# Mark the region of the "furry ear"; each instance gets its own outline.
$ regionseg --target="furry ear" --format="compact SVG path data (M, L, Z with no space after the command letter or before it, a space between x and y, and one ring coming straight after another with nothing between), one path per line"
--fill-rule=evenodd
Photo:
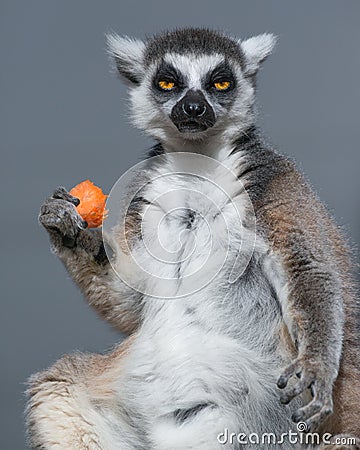
M109 34L107 37L108 50L110 54L114 59L118 72L129 81L134 84L140 84L144 75L144 68L143 61L145 48L145 44L143 41L131 38L127 36L122 37L116 34Z
M245 71L246 75L250 76L255 75L258 70L260 65L267 57L272 51L276 43L277 39L275 35L266 33L248 39L239 43L244 53L246 62L246 66Z

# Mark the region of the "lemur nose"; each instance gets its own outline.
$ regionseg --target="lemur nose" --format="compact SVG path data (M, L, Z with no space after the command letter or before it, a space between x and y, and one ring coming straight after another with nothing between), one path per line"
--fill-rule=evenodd
M186 115L190 116L191 117L199 117L201 116L205 113L206 109L206 105L195 102L184 102L182 106L182 108Z

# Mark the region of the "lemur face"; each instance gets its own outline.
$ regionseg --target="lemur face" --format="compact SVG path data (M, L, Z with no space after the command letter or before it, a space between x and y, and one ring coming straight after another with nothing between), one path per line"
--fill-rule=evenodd
M188 55L181 55L168 53L156 67L153 75L151 96L153 101L164 116L169 117L179 132L184 134L204 132L209 128L214 126L221 117L228 112L236 99L237 91L237 80L235 68L220 55L208 55L204 56Z
M114 35L109 36L109 46L119 72L131 85L132 114L136 125L160 141L175 139L194 140L215 134L234 135L249 127L254 119L253 105L255 76L260 64L272 50L276 38L272 35L266 34L241 42L210 30L189 28L163 34L144 42Z

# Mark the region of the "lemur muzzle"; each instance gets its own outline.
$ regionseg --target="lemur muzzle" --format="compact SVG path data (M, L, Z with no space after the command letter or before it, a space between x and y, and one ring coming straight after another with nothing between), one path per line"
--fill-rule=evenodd
M199 90L189 90L183 98L174 106L170 117L180 132L195 132L204 131L208 128L213 126L215 122L215 115L213 109L206 99L202 92Z

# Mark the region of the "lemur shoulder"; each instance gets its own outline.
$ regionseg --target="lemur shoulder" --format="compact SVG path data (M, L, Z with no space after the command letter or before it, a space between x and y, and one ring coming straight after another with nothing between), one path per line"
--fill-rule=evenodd
M296 423L305 422L308 430L339 436L354 437L353 445L319 444L319 448L358 449L360 434L360 353L359 303L355 293L349 250L337 226L292 161L273 150L262 138L256 127L254 106L256 73L275 45L274 35L265 34L242 41L211 30L186 28L160 34L145 41L109 35L109 49L120 75L129 85L134 123L157 141L126 195L132 196L116 234L103 238L101 230L89 230L76 211L77 200L61 187L42 205L39 220L49 233L52 251L59 257L94 309L114 327L130 336L108 355L68 355L30 379L27 416L30 444L37 449L181 449L256 448L249 443L240 446L237 440L221 443L218 438L224 429L237 433L274 433L278 436L296 428ZM303 448L287 441L280 446L284 449ZM104 244L110 245L113 254L110 258ZM275 448L263 443L259 448Z

